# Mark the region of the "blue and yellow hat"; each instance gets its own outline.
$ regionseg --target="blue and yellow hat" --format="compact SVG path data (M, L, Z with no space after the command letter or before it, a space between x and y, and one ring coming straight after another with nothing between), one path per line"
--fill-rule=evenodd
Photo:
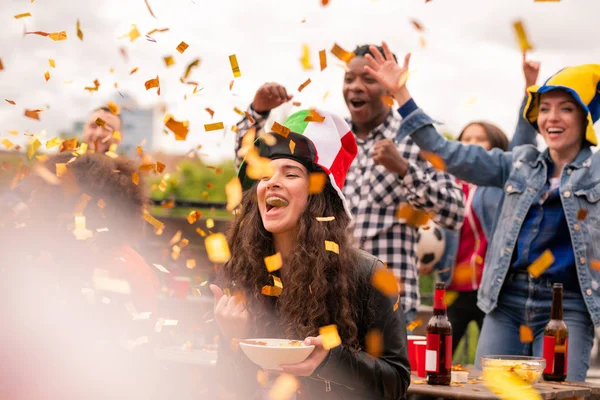
M524 110L524 117L539 131L537 121L539 110L540 95L558 89L563 90L570 94L579 104L587 114L587 121L588 121L585 138L591 145L598 145L598 140L593 125L600 117L600 64L586 64L577 66L564 68L549 78L542 86L536 85L532 86L527 89L529 96L528 101Z

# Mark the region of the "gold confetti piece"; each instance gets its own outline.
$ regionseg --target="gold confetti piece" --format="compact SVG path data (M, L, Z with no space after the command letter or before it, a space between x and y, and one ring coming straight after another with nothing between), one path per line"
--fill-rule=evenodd
M151 8L149 4L148 0L144 0L146 5L149 12L152 17L156 18L156 17Z
M163 229L164 227L164 223L161 222L154 217L149 213L146 211L145 210L143 217L144 220L149 223L157 229Z
M206 233L200 228L196 228L196 232L201 236L204 237L206 237Z
M407 331L411 332L415 329L423 324L423 320L419 319L409 323L407 327Z
M76 27L77 35L80 40L83 40L83 32L82 32L79 19L78 19L76 23Z
M0 142L1 143L8 149L11 149L14 145L11 141L5 138L3 138Z
M293 155L295 150L296 145L294 141L292 140L290 140L289 145L290 150Z
M214 111L210 108L206 107L208 108L205 108L205 112L206 111L210 114L211 120L214 115Z
M341 345L341 339L339 335L338 330L336 325L330 325L324 326L319 328L319 335L322 336L322 345L324 349L329 350L338 346Z
M319 53L320 66L320 70L323 71L327 66L326 50L320 50Z
M459 296L459 292L457 291L446 291L444 298L445 302L447 306L448 307L454 303L458 298Z
M325 117L319 114L316 110L312 109L309 110L309 115L306 116L304 120L306 122L313 122L320 123L324 121Z
M86 90L90 92L91 93L93 91L98 91L98 89L100 85L99 81L97 79L95 80L94 81L94 87L84 87L84 90Z
M206 226L209 230L210 229L214 228L214 220L211 218L210 218L206 220Z
M131 29L128 33L117 38L120 39L128 37L130 40L130 42L132 42L136 39L141 36L136 24L132 24L132 28Z
M171 56L164 56L163 59L165 63L166 66L168 67L175 64L174 58Z
M266 387L268 384L268 372L264 370L260 369L257 372L257 381L260 385L262 387Z
M326 239L325 243L325 247L326 251L335 252L333 253L339 254L339 245L336 243L332 241L327 241Z
M424 27L423 26L420 22L415 19L411 19L410 21L413 26L417 31L422 32L424 31Z
M57 67L55 65L55 61L56 60L52 59L47 60L49 61L49 66L53 68Z
M534 261L527 269L530 275L537 279L543 273L554 261L554 256L550 250L545 250L539 258Z
M265 257L264 260L267 270L270 273L279 270L282 266L282 260L281 253L277 252L277 253L271 256Z
M330 93L329 89L328 91L325 92L323 96L323 101L326 101Z
M307 86L311 83L311 79L309 77L307 80L298 87L298 92L300 92Z
M156 171L159 173L163 173L166 167L165 164L162 163L157 161L156 164Z
M383 353L384 344L383 341L383 336L382 332L376 329L368 331L365 337L365 344L366 352L372 356L376 358L380 357Z
M425 48L427 44L426 40L424 36L421 36L419 39L420 46L423 48Z
M160 28L162 29L155 28L147 33L147 35L151 35L158 32L164 32L169 31L169 28Z
M60 145L59 152L71 151L72 150L76 149L78 146L78 139L76 138L73 138L62 141Z
M175 139L182 141L186 140L187 135L189 131L189 121L182 121L180 122L175 120L171 115L167 114L164 120L165 126L175 134Z
M595 270L598 271L600 271L600 261L596 259L592 259L590 262L590 267Z
M312 64L310 60L310 49L308 45L307 44L303 44L302 49L302 55L300 59L301 64L304 70L309 70L313 68Z
M218 263L223 263L227 262L231 258L231 254L229 249L225 235L221 233L216 233L208 236L205 240L205 245L208 257L211 262Z
M224 129L224 125L223 122L216 122L218 123L205 124L204 127L207 132L211 131Z
M322 192L327 182L327 175L322 172L315 172L309 174L309 194L317 194Z
M227 200L226 210L230 211L234 210L241 202L242 200L242 187L239 178L235 176L226 184L225 189Z
M333 48L331 50L332 54L334 54L337 58L346 63L346 64L350 62L354 56L354 53L346 51L338 45L334 44Z
M388 95L385 95L381 97L382 102L388 107L393 107L394 105L394 99L392 96Z
M585 220L588 214L588 211L585 209L579 209L577 213L577 220L583 221L584 220Z
M202 217L202 213L200 211L194 210L189 213L187 217L187 220L189 224L194 224L198 219Z
M187 65L184 75L182 79L184 80L187 79L190 74L192 69L199 66L200 62L200 59L196 59L191 62L191 63Z
M159 77L157 76L156 78L146 81L145 84L146 90L148 90L155 87L158 87L158 92L156 93L160 95L160 88Z
M137 172L133 172L132 175L132 181L135 185L139 185L139 173Z
M29 17L31 17L31 15L28 11L27 13L23 13L15 15L14 16L15 19L19 19Z
M237 58L235 54L229 56L230 63L234 78L240 77L241 75L240 69L238 63Z
M176 47L176 50L182 54L186 51L185 50L190 46L183 41Z
M132 69L129 74L131 75L137 72L138 71L138 67L136 67Z
M403 220L406 224L411 225L417 227L424 225L431 219L431 215L421 210L418 210L414 208L407 203L401 203L396 213L396 218Z
M272 400L291 400L294 396L296 392L299 388L299 384L298 380L294 376L287 374L281 374L275 381L273 385L269 392L269 398Z
M67 39L67 35L66 31L60 31L62 32L50 33L49 36L50 38L55 41L60 41L65 40Z
M182 231L180 230L179 229L171 239L169 242L170 247L181 240Z
M328 217L316 217L316 220L320 222L329 222L335 220L335 216L330 216Z
M420 156L431 164L436 169L442 171L446 171L446 166L444 161L438 154L422 151L421 150L420 155Z
M67 171L67 167L66 163L57 163L55 164L56 172L56 176L60 178L61 177L65 175Z
M12 100L5 99L5 101L12 105L16 105L16 102Z
M514 372L510 371L505 368L486 368L483 372L483 382L488 389L489 389L502 399L507 400L541 400L542 398L533 387Z
M196 263L195 259L188 259L186 262L186 267L189 269L194 269L196 267Z
M280 296L283 290L283 285L280 278L276 276L272 275L268 275L273 279L273 286L271 286L267 285L262 287L261 292L264 295L274 297Z
M255 121L250 114L246 111L245 110L244 114L252 125L253 123L254 125Z
M520 20L516 20L513 24L514 29L518 39L520 48L522 52L525 52L529 50L532 50L533 48L528 39L527 36L524 26L523 22Z
M33 138L29 143L28 152L28 158L31 160L33 156L38 149L41 145L41 143L37 138Z
M376 268L371 278L371 282L374 287L378 290L385 295L390 296L394 296L398 295L399 291L397 280L392 271L384 267Z
M520 339L521 343L532 343L534 339L534 336L532 331L531 328L525 325L521 325L520 328Z
M287 138L290 132L289 128L285 127L277 122L275 121L272 126L271 131L276 133Z
M243 116L245 115L244 111L241 111L239 108L235 107L234 108L234 112L235 112L240 115Z
M296 101L295 101L291 104L295 107L300 107L301 105L301 103Z
M47 82L50 78L50 74L47 70L44 74L44 77Z

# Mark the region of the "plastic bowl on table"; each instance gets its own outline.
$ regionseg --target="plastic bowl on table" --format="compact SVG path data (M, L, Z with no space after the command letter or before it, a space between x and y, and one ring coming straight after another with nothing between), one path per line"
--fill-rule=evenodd
M546 360L540 357L516 356L490 355L481 358L481 366L483 371L496 371L500 370L509 373L513 373L520 378L527 384L532 385L538 383L541 378L546 365Z
M315 345L305 346L302 340L274 339L258 338L260 339L248 339L240 341L239 345L244 353L251 361L264 369L278 369L280 365L295 364L303 362L311 354L314 349Z

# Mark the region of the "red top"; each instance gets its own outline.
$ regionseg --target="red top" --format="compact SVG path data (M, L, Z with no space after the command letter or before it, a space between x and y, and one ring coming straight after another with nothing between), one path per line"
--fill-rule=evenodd
M466 202L464 223L460 232L460 238L451 285L450 283L448 290L461 291L473 291L477 290L480 284L485 260L485 256L487 248L487 241L480 222L477 217L473 212L472 205L473 195L477 187L464 182L458 181L465 195Z

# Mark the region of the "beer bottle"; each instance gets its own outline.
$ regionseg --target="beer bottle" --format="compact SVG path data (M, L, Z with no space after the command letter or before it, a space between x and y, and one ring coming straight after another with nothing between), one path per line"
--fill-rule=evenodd
M450 385L451 379L452 355L452 327L446 313L445 292L445 283L439 282L435 285L433 314L428 323L426 333L426 364L425 368L427 375L427 383L433 385Z
M543 375L544 380L551 381L565 381L567 374L568 344L568 329L566 324L563 319L563 285L559 283L554 283L551 311L551 319L545 328L543 342L543 356L546 361L546 366Z

